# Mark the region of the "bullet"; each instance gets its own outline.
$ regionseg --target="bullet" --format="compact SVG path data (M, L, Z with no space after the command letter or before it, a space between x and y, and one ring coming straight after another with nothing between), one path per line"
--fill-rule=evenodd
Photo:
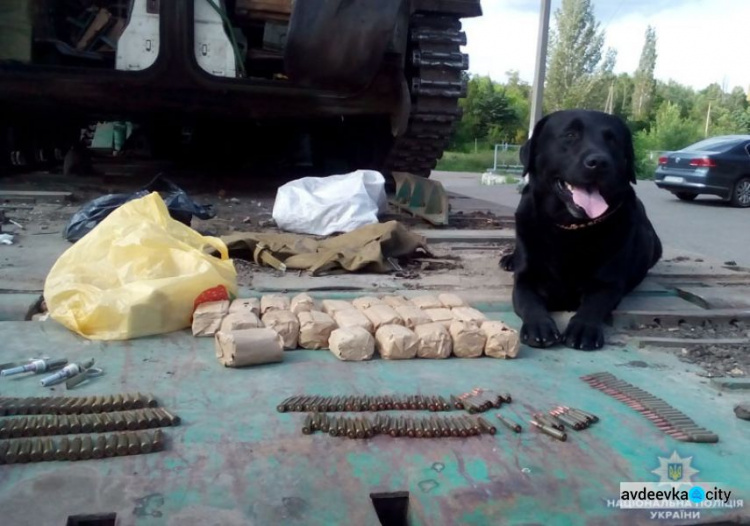
M81 438L80 460L87 460L93 458L93 441L90 435L86 435Z
M143 402L143 407L154 408L159 406L158 402L155 397L151 394L141 395L139 392L140 397Z
M360 418L355 418L354 421L355 430L355 434L357 439L361 439L365 438L365 431L364 426Z
M504 425L516 433L520 433L522 429L520 425L507 419L501 414L498 413L494 416Z
M96 459L100 459L104 457L104 452L106 445L106 438L102 435L98 435L95 440L92 447L92 457Z
M6 459L6 455L10 447L10 442L6 440L0 442L0 464L4 464L7 462Z
M138 429L138 424L136 419L133 413L129 411L121 413L126 423L126 429L132 431Z
M589 420L593 423L595 423L599 421L599 417L595 415L577 408L566 408L569 410L580 414Z
M565 432L559 430L549 426L543 424L534 420L532 420L529 422L542 432L558 440L563 441L567 441L567 436Z
M452 403L454 408L458 410L462 410L464 407L462 402L459 398L454 395L450 395L450 399Z
M42 458L45 461L51 461L55 460L56 456L56 449L53 440L50 438L46 438L43 443Z
M21 440L19 449L17 463L25 463L29 462L31 454L32 442L31 440Z
M533 415L535 420L539 423L548 427L551 427L560 431L564 431L564 427L562 424L555 420L550 416L544 413L537 413Z
M410 418L406 418L406 435L411 438L415 438L416 436L416 431L415 427L414 420Z
M152 438L149 433L143 432L136 435L136 437L139 441L140 453L147 454L153 451L153 443Z
M477 412L481 412L481 408L470 398L466 397L468 398L463 399L462 402L466 411L471 414L476 414Z
M512 401L512 397L510 393L507 392L500 395L499 395L504 403L511 403Z
M469 432L470 436L477 436L481 433L481 429L477 423L472 419L468 417L460 417L465 424Z
M347 419L342 416L337 419L337 435L340 437L346 437L348 432Z
M495 435L497 432L497 428L493 426L485 419L479 416L478 421L479 425L482 429L483 431L492 435Z
M327 398L326 407L326 412L336 412L337 410L337 397L329 397Z
M277 411L281 413L283 413L287 411L287 405L289 404L293 401L295 397L289 397L283 401L278 405L277 406Z
M29 457L32 462L38 462L42 460L43 456L43 450L44 448L42 440L43 439L37 438L28 441L31 443L31 447Z
M124 456L128 454L128 439L124 432L117 435L117 441L116 452L118 456Z
M112 400L111 396L102 396L101 399L99 406L100 406L102 412L111 412L112 410Z
M82 427L80 419L78 415L71 414L67 416L67 420L69 428L71 434L76 434L81 433Z
M306 435L310 435L311 434L313 430L312 425L312 420L313 416L310 414L308 414L305 419L303 425L302 429L302 433Z
M94 426L93 419L93 415L81 415L79 418L81 422L81 431L84 433L89 433L93 431Z
M9 438L10 434L10 430L12 423L12 419L2 419L0 422L0 439L5 439Z
M452 436L452 431L449 424L450 420L450 416L445 418L441 418L439 421L440 427L441 425L441 430L442 436L447 438Z
M589 427L589 421L584 417L583 417L560 407L550 412L554 415L559 415L569 419L577 425L582 429Z
M577 431L583 430L584 425L579 422L575 421L566 415L561 413L553 412L549 414L552 418L563 424L563 427L566 426Z
M68 460L68 454L70 443L68 437L64 437L57 443L57 447L55 451L55 459L59 461Z
M152 451L160 451L164 449L165 445L164 437L163 433L161 429L156 429L152 436Z
M75 461L80 458L81 452L82 441L81 437L75 437L71 440L67 455L67 459L71 461Z
M357 437L357 428L354 417L349 419L348 418L346 422L347 428L347 433L348 438L352 439L356 439Z
M122 395L123 399L123 409L127 410L134 409L135 397L132 393L126 393Z
M157 428L161 425L159 416L155 413L153 409L144 409L143 411L146 418L148 422L148 428Z
M60 424L59 426L60 417L57 415L48 415L47 427L46 432L47 435L53 435L60 434Z
M438 396L438 401L440 402L443 411L450 411L452 407L450 402L449 402L442 396Z
M117 453L118 437L114 434L110 435L106 436L106 443L104 449L104 453L105 457L114 457Z
M399 430L398 421L397 417L390 417L388 423L388 434L390 434L390 436L395 438L399 436Z
M166 427L171 425L171 419L164 413L163 408L156 408L152 410L157 417L158 417L160 426Z
M302 412L304 410L305 404L306 401L308 397L304 396L300 396L296 398L295 398L292 409L290 407L290 411L298 412Z
M141 453L140 444L140 439L136 433L127 433L128 449L128 455L137 455Z
M328 432L331 437L337 437L338 435L338 428L336 418L332 418L334 419L329 427L329 431Z
M20 451L21 441L17 440L10 441L9 447L5 455L5 459L6 463L11 464L18 463L20 459L18 459Z
M26 417L19 417L11 420L9 427L9 436L12 438L19 438L23 435L23 431L25 428Z
M115 411L120 411L124 410L124 399L122 395L120 394L116 394L118 395L114 395L112 402L112 409Z

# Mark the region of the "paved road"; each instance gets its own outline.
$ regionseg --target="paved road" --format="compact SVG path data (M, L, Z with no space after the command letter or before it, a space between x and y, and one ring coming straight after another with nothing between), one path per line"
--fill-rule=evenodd
M642 200L653 223L664 244L677 249L704 255L723 262L734 261L741 266L750 267L750 209L741 209L731 208L715 197L700 197L692 203L680 202L671 193L657 188L652 181L639 181L635 188L638 195ZM518 205L519 196L514 185L484 186L480 184L480 175L467 173L434 172L432 178L441 181L448 191L514 208Z

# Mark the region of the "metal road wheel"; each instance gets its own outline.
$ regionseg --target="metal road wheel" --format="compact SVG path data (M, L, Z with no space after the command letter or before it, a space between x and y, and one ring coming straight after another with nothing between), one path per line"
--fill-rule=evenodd
M679 199L683 201L692 201L696 199L697 198L697 194L688 192L675 192L674 195Z
M750 177L745 177L738 180L735 184L732 193L731 200L731 204L736 207L741 207L743 208L750 207Z

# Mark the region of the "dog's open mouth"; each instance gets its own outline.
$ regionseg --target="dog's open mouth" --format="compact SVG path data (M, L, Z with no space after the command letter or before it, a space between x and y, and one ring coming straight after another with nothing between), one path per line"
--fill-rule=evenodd
M583 188L558 179L556 182L558 193L561 195L571 214L580 219L586 218L595 219L603 215L608 210L609 206L596 188Z

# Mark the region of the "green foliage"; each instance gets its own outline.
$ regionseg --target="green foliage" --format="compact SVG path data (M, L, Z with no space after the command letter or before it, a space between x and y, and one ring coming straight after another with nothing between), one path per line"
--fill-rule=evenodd
M655 83L654 74L657 56L656 43L656 34L654 28L648 26L638 68L635 73L634 78L634 90L632 98L632 115L634 120L641 121L650 113L650 109L653 101L655 89Z

